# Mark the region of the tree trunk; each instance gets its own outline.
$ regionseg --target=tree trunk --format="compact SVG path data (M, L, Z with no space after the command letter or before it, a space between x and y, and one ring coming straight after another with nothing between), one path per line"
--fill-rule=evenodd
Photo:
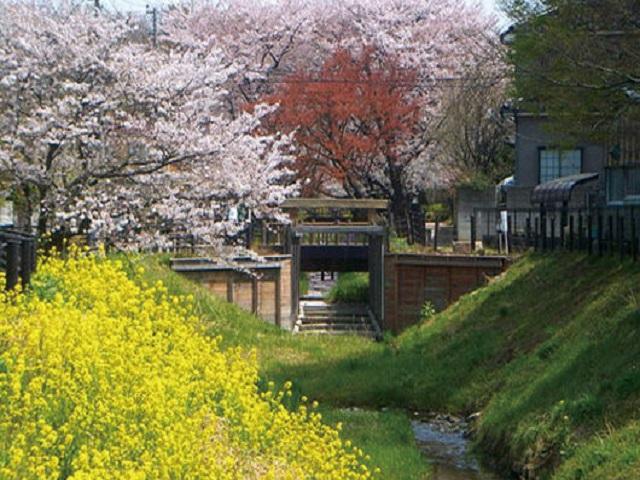
M391 211L393 218L393 225L397 236L410 239L411 226L409 211L409 203L402 180L401 172L392 166L390 168L390 181L392 189L390 198L391 204Z

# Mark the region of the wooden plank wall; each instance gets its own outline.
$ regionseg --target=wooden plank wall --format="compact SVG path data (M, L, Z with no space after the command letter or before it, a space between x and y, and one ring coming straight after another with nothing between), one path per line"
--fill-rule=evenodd
M280 268L260 270L258 278L237 271L227 270L181 271L181 274L204 285L211 293L240 307L255 314L267 322L278 325L285 329L291 329L290 320L292 303L291 298L291 259L288 257L279 259Z
M420 321L420 312L425 302L430 301L437 310L442 310L454 302L461 296L485 284L488 278L499 274L506 269L508 261L506 257L455 256L399 254L401 255L390 254L385 256L385 294L383 330L390 330L397 333Z

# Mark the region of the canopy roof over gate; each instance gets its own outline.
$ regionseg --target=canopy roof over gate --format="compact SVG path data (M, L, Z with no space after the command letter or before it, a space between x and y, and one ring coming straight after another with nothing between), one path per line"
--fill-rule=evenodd
M300 209L323 209L321 208L356 210L356 209L365 210L386 210L390 201L377 199L325 198L292 198L285 200L281 206L283 210Z
M569 202L571 193L575 187L597 180L599 175L598 173L582 173L558 178L539 185L534 188L532 192L531 199L531 203L544 203Z
M293 198L285 201L280 207L288 213L294 227L304 225L313 228L305 233L311 233L323 231L327 233L362 233L379 234L378 229L364 228L379 225L383 222L380 213L388 209L389 201L382 199L321 198Z

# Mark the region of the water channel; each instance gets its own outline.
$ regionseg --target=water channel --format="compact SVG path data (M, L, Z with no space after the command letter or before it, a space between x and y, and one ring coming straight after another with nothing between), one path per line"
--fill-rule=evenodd
M430 479L435 480L500 480L499 477L483 468L474 454L470 451L468 438L466 434L468 427L465 421L448 415L434 415L426 418L412 421L412 426L417 443L420 449L431 464L433 473Z

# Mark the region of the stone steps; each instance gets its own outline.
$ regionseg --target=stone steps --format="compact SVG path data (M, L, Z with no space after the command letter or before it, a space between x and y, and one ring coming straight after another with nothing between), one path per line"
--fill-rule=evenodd
M336 304L327 304L323 301L313 300L303 300L300 304L300 315L294 329L294 333L302 334L351 335L357 335L377 339L381 337L380 332L367 305Z

